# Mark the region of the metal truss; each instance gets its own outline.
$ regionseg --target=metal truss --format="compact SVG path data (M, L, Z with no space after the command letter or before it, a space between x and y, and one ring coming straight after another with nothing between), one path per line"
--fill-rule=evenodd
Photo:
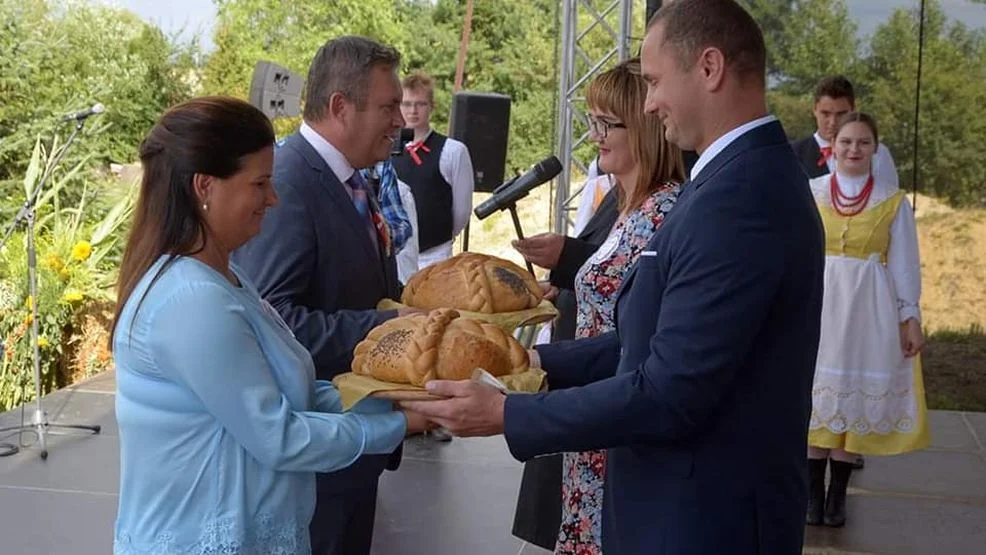
M571 180L574 169L581 175L585 175L591 160L578 159L577 151L588 139L588 131L584 119L585 112L584 87L599 72L629 57L632 25L633 0L562 0L561 29L558 128L558 156L564 169L555 181L553 229L556 233L569 234L573 223L571 215L577 207L575 202L582 190L581 183L573 192ZM603 42L607 46L598 48Z

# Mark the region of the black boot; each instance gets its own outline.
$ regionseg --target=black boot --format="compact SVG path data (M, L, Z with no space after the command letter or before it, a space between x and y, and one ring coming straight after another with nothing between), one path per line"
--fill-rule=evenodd
M826 499L824 518L824 525L832 527L842 527L846 520L846 497L849 479L852 472L852 463L837 461L831 458L830 463L831 477Z
M852 464L854 470L862 470L865 465L864 459L862 455L856 455Z
M825 504L825 475L827 459L814 459L808 458L809 485L809 498L806 515L806 524L817 526L823 524L823 516Z

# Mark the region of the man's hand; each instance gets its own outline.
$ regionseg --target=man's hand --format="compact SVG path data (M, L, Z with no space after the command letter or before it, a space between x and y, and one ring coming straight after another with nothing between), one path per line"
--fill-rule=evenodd
M512 241L512 245L527 261L546 269L553 269L557 266L565 241L565 236L553 233L543 233L524 239Z
M502 434L504 425L504 407L506 396L495 388L469 380L456 381L436 380L426 383L426 389L432 394L451 397L447 400L435 401L404 401L400 403L401 408L421 414L444 428L456 436L465 437L490 436Z
M542 292L543 299L550 301L556 299L559 293L559 289L548 282L544 281L537 282Z

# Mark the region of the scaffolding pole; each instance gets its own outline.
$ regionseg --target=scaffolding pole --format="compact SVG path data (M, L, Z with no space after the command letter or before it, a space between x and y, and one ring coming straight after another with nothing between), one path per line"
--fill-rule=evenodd
M570 215L577 207L576 201L582 188L572 191L571 177L574 168L585 174L591 161L578 160L574 155L577 149L588 140L588 134L584 131L575 136L576 121L584 117L585 107L582 92L585 85L615 58L621 62L630 56L630 41L632 29L633 0L614 0L604 3L597 0L561 0L562 4L558 108L558 157L562 163L563 168L555 183L553 228L556 233L569 234L573 223ZM599 32L607 34L612 47L603 52L591 53L584 46L590 36L598 36ZM618 22L615 28L609 22L615 12Z

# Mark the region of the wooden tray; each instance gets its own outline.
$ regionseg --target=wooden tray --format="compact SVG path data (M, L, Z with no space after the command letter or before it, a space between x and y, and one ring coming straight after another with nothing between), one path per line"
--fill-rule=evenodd
M379 391L369 394L368 397L396 401L434 401L447 399L447 397L434 395L424 391L398 390L391 390L389 391Z

